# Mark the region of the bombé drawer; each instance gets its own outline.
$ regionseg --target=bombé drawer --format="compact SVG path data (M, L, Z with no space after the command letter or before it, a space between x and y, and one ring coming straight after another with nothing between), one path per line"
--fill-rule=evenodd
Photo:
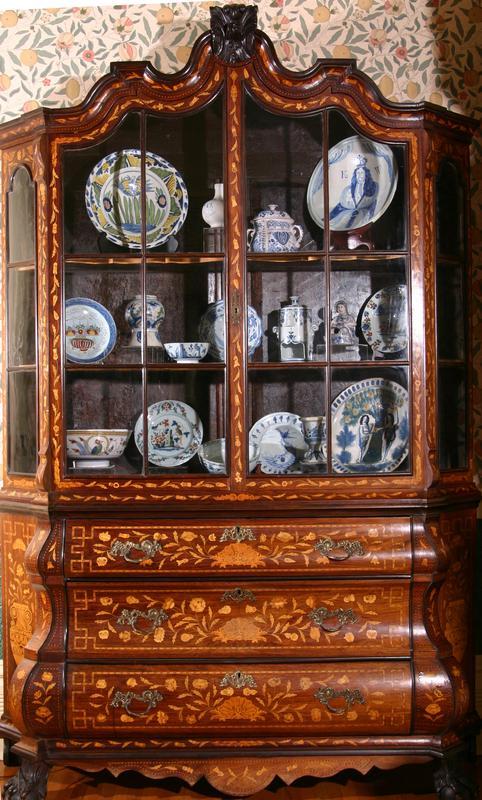
M237 650L239 656L308 657L345 657L408 656L410 652L409 629L409 580L399 579L387 581L299 581L243 583L224 582L217 584L136 584L122 585L71 583L68 587L69 623L68 652L70 658L139 658L143 659L232 657Z
M236 665L156 666L70 665L67 677L67 726L69 735L90 737L146 735L169 736L176 734L192 736L194 726L197 735L249 734L256 730L256 737L265 732L273 734L302 734L305 739L311 734L344 734L356 736L374 733L389 735L406 734L410 732L412 682L409 662L375 662L357 664L348 662L312 665L298 664L295 668L284 665Z
M68 522L66 527L65 564L66 576L73 577L100 576L164 575L168 576L212 574L214 570L224 574L254 573L258 574L283 573L303 575L309 573L328 576L351 574L388 574L409 575L411 571L411 524L409 518L358 518L341 520L337 519L282 521L248 521L238 524L231 520L211 522L172 521L135 523L123 521L113 522Z

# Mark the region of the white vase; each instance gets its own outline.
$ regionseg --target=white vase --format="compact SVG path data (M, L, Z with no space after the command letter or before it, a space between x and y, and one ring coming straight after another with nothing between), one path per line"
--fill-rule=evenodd
M214 227L216 228L224 226L224 200L223 183L216 183L214 186L214 194L213 198L205 202L202 208L202 215L203 219L210 227Z

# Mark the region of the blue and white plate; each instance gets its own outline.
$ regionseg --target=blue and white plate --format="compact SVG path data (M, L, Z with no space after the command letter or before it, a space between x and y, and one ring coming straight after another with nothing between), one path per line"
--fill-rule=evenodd
M364 380L351 385L342 391L332 402L332 458L334 471L340 473L388 473L393 471L401 464L408 454L409 444L409 415L408 394L405 388L393 381L378 377Z
M141 151L137 149L126 149L110 153L99 161L92 170L86 183L85 198L87 212L93 225L111 241L118 245L137 249L141 247L142 230L141 221ZM145 152L146 186L146 246L150 248L160 245L180 229L186 218L188 207L188 195L186 186L181 176L174 166L157 154Z
M198 328L200 340L209 342L210 346L209 352L212 357L220 361L225 361L225 311L224 300L219 300L210 304L202 316ZM251 356L262 341L263 332L261 320L252 306L248 306L248 355Z
M361 319L361 331L368 345L376 352L384 354L398 353L406 349L408 341L407 323L407 288L403 283L383 288L372 295L366 303L363 309Z
M397 186L398 176L398 168L392 149L387 145L359 136L352 136L341 141L328 151L329 177L329 208L330 230L341 231L357 229L377 220L388 208L393 198ZM324 222L323 158L316 165L309 182L307 192L307 203L309 212L316 224L323 228Z
M308 448L304 438L304 429L300 416L288 412L276 412L264 416L253 425L249 434L249 445L258 451L258 458L262 472L268 474L284 474L299 468L299 464Z
M190 460L196 453L202 443L203 433L202 423L196 411L190 406L180 401L170 400L163 400L150 405L147 410L148 440L148 459L150 463L163 467L176 467ZM142 455L144 450L143 427L143 415L141 414L136 423L134 431L135 444Z
M65 301L65 352L67 360L82 364L96 363L106 358L115 346L117 335L117 329L113 318L109 311L101 304L89 298L75 298Z

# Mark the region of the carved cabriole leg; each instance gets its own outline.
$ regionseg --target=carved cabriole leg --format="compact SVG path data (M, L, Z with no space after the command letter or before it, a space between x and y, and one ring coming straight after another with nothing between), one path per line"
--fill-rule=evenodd
M26 759L22 759L18 773L7 780L4 785L2 791L2 800L45 800L47 792L47 781L49 768L44 762L40 761Z
M434 784L439 800L476 800L479 795L476 785L468 775L464 765L459 758L451 757L446 757L441 760L440 764L436 769L434 775Z

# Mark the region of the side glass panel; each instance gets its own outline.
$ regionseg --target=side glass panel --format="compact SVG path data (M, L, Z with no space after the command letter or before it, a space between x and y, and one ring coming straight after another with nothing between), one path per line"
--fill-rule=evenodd
M36 261L35 238L35 186L26 167L19 167L13 175L7 197L7 213L8 217L6 286L7 296L6 324L7 330L7 469L10 474L34 475L37 467L37 412L36 389Z
M436 181L437 299L437 338L439 379L438 383L439 399L439 441L441 469L455 469L467 466L467 441L466 348L467 326L464 197L463 185L460 178L460 170L455 163L444 159L440 166Z

